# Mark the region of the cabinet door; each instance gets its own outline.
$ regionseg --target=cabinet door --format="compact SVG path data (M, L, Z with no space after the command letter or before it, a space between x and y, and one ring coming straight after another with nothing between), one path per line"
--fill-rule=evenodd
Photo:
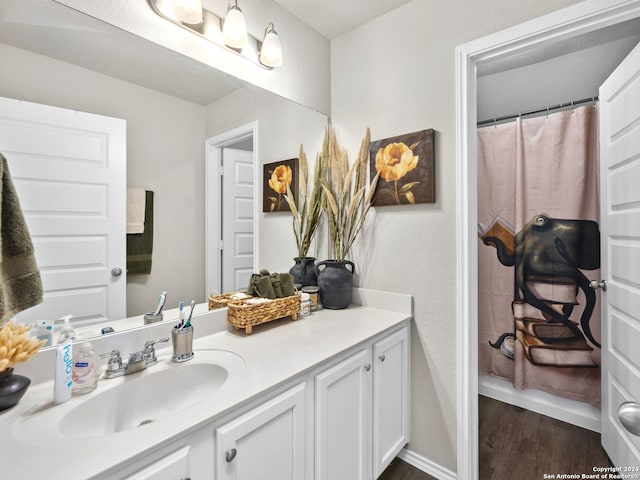
M301 384L292 388L228 423L216 429L216 468L218 480L300 480L304 479L305 461L305 430L304 426L305 384Z
M371 351L367 348L315 376L315 480L335 480L339 479L358 480L370 479L371 437Z
M374 478L377 478L409 440L409 421L410 417L409 386L409 336L408 327L403 329L375 343L373 347L373 448Z
M187 480L189 475L189 456L190 446L184 446L178 450L151 464L134 474L126 478L126 480Z

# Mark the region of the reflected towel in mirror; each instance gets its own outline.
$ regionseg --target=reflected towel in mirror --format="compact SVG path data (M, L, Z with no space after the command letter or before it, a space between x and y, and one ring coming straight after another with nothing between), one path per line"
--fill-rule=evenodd
M127 274L151 274L153 243L153 207L154 191L145 191L145 208L144 229L144 233L127 234Z
M144 232L145 220L145 210L146 200L145 202L146 193L144 189L140 188L127 188L126 217L126 234L140 234Z

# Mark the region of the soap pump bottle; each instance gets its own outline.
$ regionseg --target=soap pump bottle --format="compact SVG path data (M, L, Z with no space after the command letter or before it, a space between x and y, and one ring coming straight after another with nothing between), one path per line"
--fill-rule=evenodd
M91 343L83 339L79 339L79 342L75 345L73 359L72 378L73 382L72 391L79 394L88 393L92 391L97 387L97 383L100 372L100 360L98 356L95 352Z
M72 327L71 328L70 320L72 317L72 315L67 315L60 318L65 322L60 332L57 342L58 344L62 343L69 338L72 342L76 339L76 333Z

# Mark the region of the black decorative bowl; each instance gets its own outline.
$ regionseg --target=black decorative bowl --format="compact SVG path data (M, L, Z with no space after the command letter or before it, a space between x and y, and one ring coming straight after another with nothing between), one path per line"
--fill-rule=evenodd
M27 391L27 389L31 382L29 378L19 375L13 373L13 368L10 368L0 373L0 411L8 409L16 405Z

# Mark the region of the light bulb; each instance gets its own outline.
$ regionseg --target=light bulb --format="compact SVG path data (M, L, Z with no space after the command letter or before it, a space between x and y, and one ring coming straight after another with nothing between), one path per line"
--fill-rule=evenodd
M248 41L247 30L245 18L237 4L230 7L225 18L223 28L223 39L225 44L230 47L237 48L242 48L247 45Z
M201 0L173 0L173 11L176 16L181 22L189 24L198 24L203 21L202 8L202 4Z
M283 61L281 42L277 33L275 30L273 23L270 23L267 28L260 52L260 61L263 65L274 68L282 65Z

